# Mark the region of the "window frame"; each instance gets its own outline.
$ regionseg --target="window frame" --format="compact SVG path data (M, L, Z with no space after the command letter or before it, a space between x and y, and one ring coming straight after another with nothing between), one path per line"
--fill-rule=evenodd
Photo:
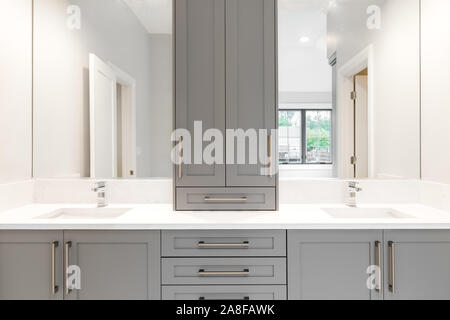
M333 135L333 108L279 108L278 112L290 112L288 111L300 112L301 116L301 147L302 163L281 163L278 159L278 166L300 166L304 165L309 166L329 166L334 164L333 159L333 155L331 158L331 162L315 163L306 163L307 148L306 125L306 112L312 112L325 111L330 112L330 144L331 154L333 154L333 140L334 142Z

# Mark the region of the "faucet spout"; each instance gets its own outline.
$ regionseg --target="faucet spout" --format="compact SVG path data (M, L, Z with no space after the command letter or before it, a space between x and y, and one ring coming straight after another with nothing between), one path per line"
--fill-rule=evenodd
M359 182L355 181L349 181L348 184L347 197L346 201L346 205L352 208L358 207L357 206L357 193L361 192L363 189L358 186L359 184Z
M92 188L92 191L97 193L97 207L102 208L107 206L107 196L106 192L107 190L106 186L106 182L97 182L94 188Z

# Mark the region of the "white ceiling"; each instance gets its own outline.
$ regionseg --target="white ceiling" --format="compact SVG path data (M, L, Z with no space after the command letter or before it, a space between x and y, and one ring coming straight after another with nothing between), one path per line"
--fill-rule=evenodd
M278 41L279 45L279 85L280 91L293 92L331 92L332 79L331 69L328 63L327 54L327 13L329 0L279 0L278 14L279 14L278 24L279 37ZM303 37L308 37L309 41L303 43L299 40Z
M127 4L137 17L144 26L149 33L154 34L172 34L172 0L122 0Z

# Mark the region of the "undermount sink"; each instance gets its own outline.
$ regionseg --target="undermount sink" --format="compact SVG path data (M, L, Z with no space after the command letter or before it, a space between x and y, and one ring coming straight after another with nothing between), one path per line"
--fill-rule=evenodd
M132 209L126 208L63 208L40 216L35 219L112 219L117 218L121 216Z
M405 219L412 218L411 216L393 209L387 208L326 208L321 209L331 216L335 218L342 219L384 219L388 218L393 219Z

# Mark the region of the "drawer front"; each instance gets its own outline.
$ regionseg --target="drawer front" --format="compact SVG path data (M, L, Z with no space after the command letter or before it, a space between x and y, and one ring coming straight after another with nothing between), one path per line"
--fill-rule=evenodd
M162 289L163 300L286 300L287 292L286 286L164 286Z
M209 230L207 231L162 231L162 255L168 257L177 257L182 256L186 257L197 256L230 256L234 257L247 256L259 256L263 257L278 256L286 256L286 230L269 230L265 231L253 230Z
M267 210L269 211L276 210L276 195L275 188L177 188L176 197L176 207L178 211L189 210Z
M286 258L164 258L162 261L162 279L163 285L217 285L224 284L231 285L266 284L275 284L279 285L286 284Z

